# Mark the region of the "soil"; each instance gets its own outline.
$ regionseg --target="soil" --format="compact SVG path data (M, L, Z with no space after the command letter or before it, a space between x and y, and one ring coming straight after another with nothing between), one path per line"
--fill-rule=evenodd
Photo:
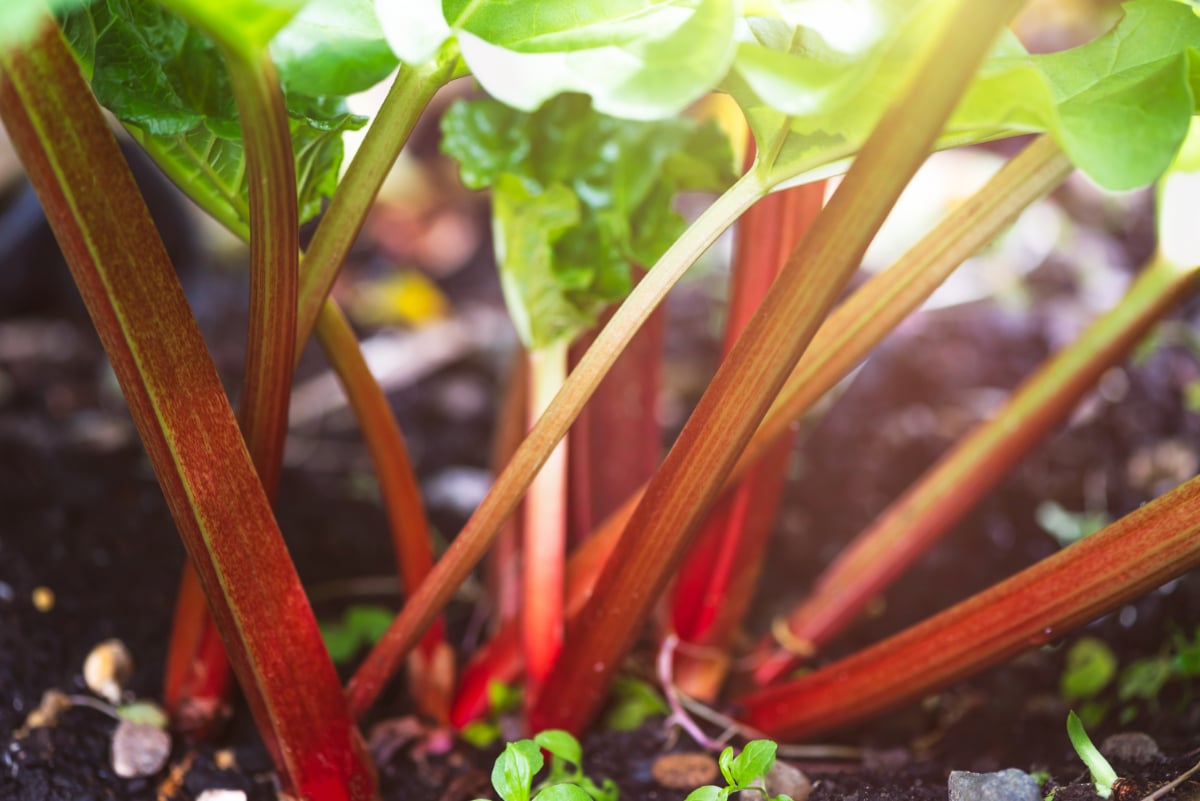
M242 789L254 801L274 798L270 764L242 707L219 743L190 746L176 741L168 767L149 778L121 779L113 773L108 756L115 720L77 704L53 726L18 732L47 689L86 696L80 668L93 645L116 636L137 660L127 695L154 699L160 691L166 639L183 552L147 461L78 301L39 271L64 269L49 244L23 241L25 263L39 285L37 302L6 310L0 324L0 728L6 742L0 766L0 799L193 799L209 788ZM1063 339L1062 321L1080 313L1080 276L1052 258L1030 280L1032 302L1017 311L986 302L916 315L896 332L804 440L749 628L755 634L794 599L850 538ZM1185 339L1167 344L1111 372L1071 419L875 605L872 615L831 647L829 660L913 623L1052 553L1058 546L1035 521L1043 501L1120 516L1196 472L1200 419L1183 401L1200 368ZM1058 801L1097 798L1064 733L1068 705L1058 690L1066 653L1080 635L1103 639L1123 666L1164 653L1176 635L1195 640L1200 619L1200 574L1193 572L1067 637L856 729L830 734L828 741L861 747L861 761L796 762L815 782L811 801L945 801L950 770L993 771L1011 767L1043 772ZM348 601L345 580L376 576L391 559L366 457L347 412L339 409L295 432L278 504L280 522L320 617L331 617ZM485 485L494 401L505 369L500 347L470 349L422 378L388 393L412 448L435 527L446 536L459 529ZM1200 681L1175 678L1150 701L1122 701L1112 686L1095 699L1109 711L1090 731L1097 741L1117 732L1145 731L1162 752L1142 762L1114 761L1137 799L1200 760ZM488 795L491 753L460 745L440 756L402 747L379 765L382 796L395 801L452 800ZM653 718L633 732L595 731L584 739L585 769L596 779L611 777L627 800L682 799L687 791L664 788L652 776L653 762L666 752L698 750ZM694 400L714 362L712 286L695 281L672 300L670 411ZM234 272L184 276L220 368L235 387L245 288ZM479 255L440 283L450 296L498 305L498 294L486 260ZM1120 270L1141 261L1146 241L1079 213L1079 222L1117 250ZM462 638L477 630L468 591L450 608L451 630ZM384 696L369 725L409 713L400 690ZM352 275L378 270L379 247L368 242L355 254ZM1186 333L1199 320L1200 304L1190 302L1166 330ZM1195 779L1166 798L1200 798ZM400 598L386 593L353 597L398 605ZM324 368L309 354L300 381Z

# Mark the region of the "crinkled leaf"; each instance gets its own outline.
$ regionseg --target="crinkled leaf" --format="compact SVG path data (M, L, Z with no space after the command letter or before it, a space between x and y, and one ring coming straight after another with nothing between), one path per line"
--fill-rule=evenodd
M378 0L379 17L398 56L410 64L427 60L445 40L455 37L466 65L489 93L516 108L532 111L553 96L567 91L590 94L597 109L612 115L637 119L653 119L674 115L716 85L727 70L734 54L735 0L612 0L602 3L579 3L574 0L541 0L536 3L515 3L505 0L445 0L440 18L434 1L398 5L391 0Z
M497 260L501 269L501 284L514 325L523 342L532 347L539 347L558 341L566 334L587 326L591 316L569 300L554 272L553 246L566 230L578 222L580 213L577 198L565 187L558 183L539 193L532 192L515 176L505 173L496 182L493 205Z
M742 751L731 763L730 770L739 787L746 787L767 773L775 762L777 746L775 742L768 740L755 740L748 743Z
M235 230L245 230L248 222L248 192L238 116L225 66L214 43L198 29L148 0L100 0L66 18L65 27L71 42L91 43L91 50L76 50L80 58L91 59L92 85L99 101L120 119L162 168L210 213ZM364 120L349 113L341 97L315 97L291 91L286 97L295 156L301 220L313 217L335 188L343 154L342 133L362 126Z
M533 739L539 746L558 758L577 766L582 764L582 754L581 747L577 739L565 730L552 729L539 732Z
M297 16L271 41L270 52L279 70L285 89L312 95L346 95L367 89L385 78L399 63L384 37L371 0L310 0Z
M535 348L573 337L589 326L607 303L621 299L631 287L630 265L654 263L685 227L683 219L671 208L674 195L685 190L720 190L733 179L730 145L714 126L700 126L682 119L646 123L618 119L595 112L584 95L560 95L530 115L489 99L455 104L443 118L443 149L460 161L464 183L474 188L494 187L494 215L500 263L511 311L525 342ZM567 224L559 213L552 220L565 228L536 233L520 209L534 205L543 213L568 206L567 194L576 200L578 219ZM512 307L521 297L539 307ZM537 268L516 262L532 259Z

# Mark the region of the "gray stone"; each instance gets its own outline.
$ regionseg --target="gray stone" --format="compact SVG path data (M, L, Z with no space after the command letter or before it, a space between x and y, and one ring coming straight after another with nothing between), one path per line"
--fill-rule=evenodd
M950 801L1043 801L1038 783L1028 773L1015 769L1009 769L992 773L976 773L964 771L951 771L948 784Z
M1112 760L1138 765L1149 763L1157 760L1162 754L1155 740L1147 734L1140 732L1122 732L1107 737L1100 746L1101 753Z
M166 763L171 747L171 740L169 734L156 726L122 720L114 731L111 747L111 762L114 772L122 778L130 778L148 776L158 773Z

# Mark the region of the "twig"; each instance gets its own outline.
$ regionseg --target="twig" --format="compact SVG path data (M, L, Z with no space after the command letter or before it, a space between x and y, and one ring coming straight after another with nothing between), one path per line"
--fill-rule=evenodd
M1141 801L1156 801L1191 777L1200 770L1200 761L1197 764L1167 784L1141 799Z

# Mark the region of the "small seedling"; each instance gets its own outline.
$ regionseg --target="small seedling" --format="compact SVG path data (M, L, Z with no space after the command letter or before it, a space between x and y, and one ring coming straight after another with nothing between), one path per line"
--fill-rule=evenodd
M647 682L628 677L619 677L614 684L613 693L614 701L606 719L606 727L618 731L631 731L639 728L646 719L655 715L666 715L670 713L670 708L659 692Z
M494 764L492 775L493 786L502 801L606 801L617 801L618 789L612 779L606 779L599 785L583 773L581 765L582 751L579 742L570 734L561 730L546 730L529 739L509 743ZM550 754L549 774L534 792L533 778L544 766L543 749Z
M736 791L757 791L768 801L793 801L786 795L772 796L766 788L764 778L775 762L777 744L770 740L756 740L749 743L735 758L732 746L725 748L717 761L727 786L705 785L688 794L686 801L723 801Z
M1068 716L1067 725L1068 734L1075 751L1088 768L1097 794L1103 798L1109 798L1118 779L1116 772L1092 742L1075 712L1071 711Z
M497 742L501 737L500 719L503 715L520 710L523 695L520 688L497 681L488 683L487 692L489 706L486 718L473 720L460 730L460 736L468 743L479 748L485 748Z
M376 644L387 629L395 615L394 611L385 607L376 605L355 605L347 608L338 622L320 622L321 636L334 662L338 664L345 664L353 660L361 648Z

